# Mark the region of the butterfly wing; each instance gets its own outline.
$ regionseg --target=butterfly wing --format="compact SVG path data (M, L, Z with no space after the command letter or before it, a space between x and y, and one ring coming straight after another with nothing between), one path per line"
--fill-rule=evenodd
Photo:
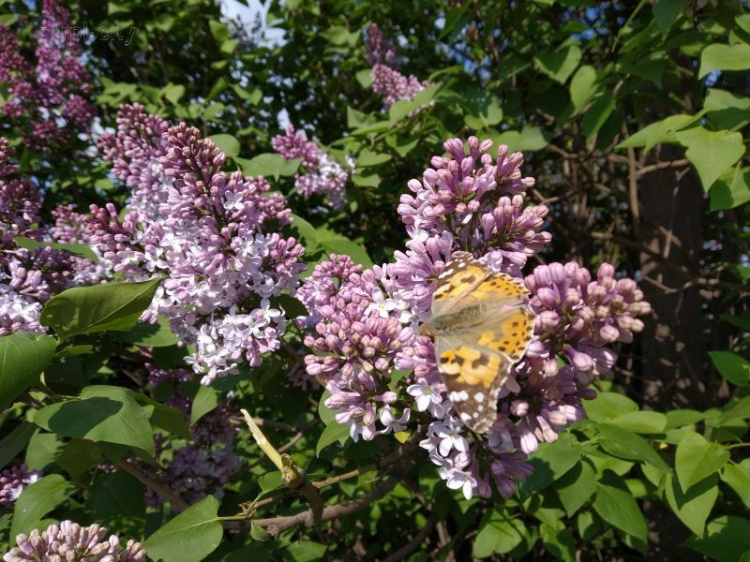
M503 355L487 348L479 347L475 342L464 339L461 335L442 334L435 337L435 350L438 368L441 373L452 403L461 420L472 430L479 433L487 431L494 423L497 416L497 400L499 392L507 377L511 364L509 359Z
M443 315L452 313L464 300L470 294L489 276L489 272L484 265L476 261L469 252L456 252L448 263L438 279L437 286L433 294L431 304L431 315L433 319Z
M533 333L533 314L526 302L527 292L522 283L504 273L492 273L482 264L472 259L470 254L462 253L458 257L459 263L451 267L455 259L449 264L433 297L432 306L432 320L442 317L442 324L450 327L435 333L435 351L438 368L442 375L454 407L462 420L472 430L480 433L488 430L495 421L497 414L497 396L508 378L512 365L520 360L527 348ZM472 314L466 315L460 313L469 307L473 308Z

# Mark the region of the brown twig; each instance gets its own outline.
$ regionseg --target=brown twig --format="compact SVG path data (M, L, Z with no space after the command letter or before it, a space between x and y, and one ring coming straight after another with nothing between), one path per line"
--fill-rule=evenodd
M317 518L312 508L292 516L282 516L265 519L252 519L252 525L265 528L271 536L276 536L280 533L291 528L301 525L309 527L319 523L352 514L373 502L383 497L397 485L400 479L396 477L392 477L380 483L370 492L354 500L331 506L325 506Z
M187 509L190 505L174 492L166 486L162 484L144 472L139 468L133 464L125 460L114 461L114 465L133 476L148 488L152 490L156 493L165 501L169 502L174 510L179 512Z

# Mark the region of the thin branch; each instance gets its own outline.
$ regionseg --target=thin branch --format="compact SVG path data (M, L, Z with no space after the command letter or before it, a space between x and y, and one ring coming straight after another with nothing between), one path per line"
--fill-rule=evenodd
M685 159L676 160L663 162L643 167L637 170L638 177L660 170L664 169L673 168L678 168L683 167L689 165L689 161Z
M190 505L174 492L166 486L162 484L144 472L139 468L133 464L125 460L114 461L115 466L132 475L148 488L152 490L156 493L165 501L169 502L174 510L179 512L187 509Z
M316 524L352 514L388 494L398 483L400 479L396 477L392 477L380 483L370 492L354 500L336 505L324 507L318 518L312 509L307 510L292 516L283 516L265 519L252 519L252 525L265 528L273 537L284 531L300 525L310 527Z

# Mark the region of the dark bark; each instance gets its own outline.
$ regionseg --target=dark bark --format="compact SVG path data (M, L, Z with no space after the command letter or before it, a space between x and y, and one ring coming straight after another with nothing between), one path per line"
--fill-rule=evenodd
M637 237L661 258L643 252L640 257L643 276L642 286L647 299L653 305L654 315L647 323L642 338L644 356L652 358L643 365L644 380L643 404L662 411L677 408L703 409L711 405L706 394L708 375L705 369L706 355L701 294L698 285L686 286L699 275L699 262L702 243L701 222L706 212L702 187L694 171L667 168L647 175L639 183L639 194L641 205L641 221L636 226ZM674 160L684 157L678 147L664 146L655 152L655 162Z

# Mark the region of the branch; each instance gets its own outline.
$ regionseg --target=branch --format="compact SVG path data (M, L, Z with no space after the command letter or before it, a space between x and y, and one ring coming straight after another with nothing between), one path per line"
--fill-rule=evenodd
M253 525L266 528L270 535L276 536L283 531L301 525L309 527L322 522L352 514L389 493L398 483L400 478L392 477L380 483L370 492L354 500L340 504L325 507L319 517L315 517L315 513L310 509L292 516L283 516L265 519L255 519L251 521Z
M130 474L147 487L155 492L165 501L169 502L174 509L179 512L186 509L191 506L174 492L166 486L150 476L131 463L125 460L114 461L115 466Z

